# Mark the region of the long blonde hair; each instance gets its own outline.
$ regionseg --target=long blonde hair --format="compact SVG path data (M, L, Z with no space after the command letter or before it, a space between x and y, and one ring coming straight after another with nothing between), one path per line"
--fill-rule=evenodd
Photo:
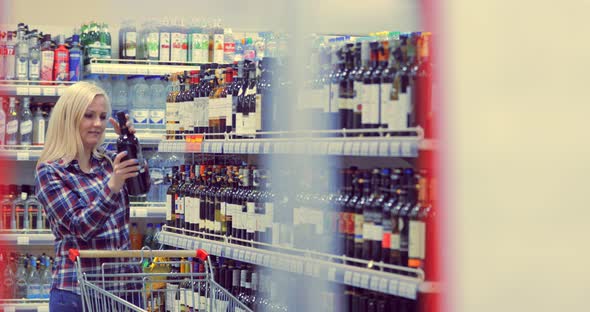
M83 145L79 130L81 121L86 110L96 96L104 96L105 100L106 110L110 116L111 106L108 97L103 89L93 84L86 82L79 82L66 89L64 93L59 99L52 111L48 126L44 148L38 161L37 166L44 163L63 159L67 164L77 157L75 156L83 153ZM98 150L104 141L105 133L103 132L99 141L93 150L93 155L99 159L104 157L104 153Z

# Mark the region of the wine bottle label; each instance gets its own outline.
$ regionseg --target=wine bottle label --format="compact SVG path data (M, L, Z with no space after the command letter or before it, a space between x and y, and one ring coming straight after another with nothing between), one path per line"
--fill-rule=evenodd
M390 249L393 250L399 250L400 248L400 234L396 233L392 233L390 236Z
M373 240L377 241L381 241L383 237L383 227L378 225L374 225L373 228Z
M361 214L354 214L354 238L355 242L358 242L363 240L363 234L364 216Z
M26 135L31 133L32 131L32 125L33 125L31 120L26 120L28 121L23 121L20 126L20 131L21 135Z
M372 240L372 230L373 224L371 223L364 223L362 227L362 237L366 240Z
M43 145L45 142L45 120L43 119L39 119L35 128L35 130L33 140L33 144L39 145ZM2 125L0 125L1 129Z
M20 80L28 80L28 62L27 58L23 57L17 57L17 78Z

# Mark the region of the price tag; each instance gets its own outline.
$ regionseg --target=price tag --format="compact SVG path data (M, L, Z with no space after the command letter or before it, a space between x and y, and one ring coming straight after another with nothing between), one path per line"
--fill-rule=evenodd
M254 144L254 153L258 154L259 152L260 154L261 142L257 142L255 143Z
M312 266L312 277L320 278L320 265L316 263L315 262Z
M18 236L17 239L17 245L29 245L30 241L29 237L25 236Z
M417 144L414 142L403 142L402 145L402 150L401 152L403 157L415 157L418 155L417 148Z
M17 152L17 161L26 161L30 160L30 156L29 152Z
M370 280L370 284L369 289L370 289L374 291L380 291L379 286L380 278L376 276L372 276Z
M361 286L360 283L361 277L360 273L356 272L353 273L352 281L352 285L356 287L360 287Z
M61 87L57 89L57 95L59 96L63 95L63 94L65 91L65 87Z
M395 157L400 157L401 155L401 146L400 142L391 142L390 145L390 156Z
M336 277L336 269L332 267L328 268L328 280L331 281L337 282Z
M304 267L304 274L308 276L312 276L313 274L313 267L311 263L309 262L305 262Z
M250 142L248 144L248 149L247 147L248 153L249 154L253 154L254 152L254 143Z
M245 252L244 250L240 250L239 252L238 259L242 260L243 262L245 259Z
M223 256L227 257L229 258L231 254L231 250L233 250L229 247L225 247L225 252Z
M271 143L269 142L265 142L263 145L263 153L267 154L271 152Z
M14 306L4 306L2 307L4 312L14 312L16 311L16 307Z
M203 243L202 245L202 249L203 249L208 252L211 250L211 244L209 243Z
M376 156L380 154L378 154L379 148L379 142L369 142L369 150L368 155L371 156Z
M416 299L416 296L417 286L414 284L401 281L399 282L398 291L398 295L407 298L412 299Z
M256 264L261 265L264 263L264 255L260 254L259 253L256 257Z
M28 95L28 88L26 87L17 87L16 90L16 94L19 95Z
M147 209L143 208L135 208L135 217L140 218L146 218L148 216Z
M379 145L378 150L378 154L379 156L383 156L385 157L389 156L389 142L380 142Z
M186 250L190 250L193 248L191 248L193 244L193 242L191 240L187 239L186 238L185 243L184 245Z
M237 260L239 254L239 250L235 249L234 249L232 253L232 259L236 259Z
M225 152L230 154L233 153L233 147L234 143L232 142L228 142L224 144L224 150Z
M328 154L328 145L330 144L325 144L325 143L320 145L319 154L324 155Z
M380 292L387 293L388 289L388 283L386 279L384 278L380 278L379 281L379 287L378 289Z
M369 275L365 274L361 274L360 281L360 287L363 288L368 289L369 287Z
M251 262L252 253L250 251L246 251L244 256L244 260L247 262Z
M369 142L362 142L361 144L360 151L360 155L364 156L368 156L369 154Z
M270 267L271 265L271 256L267 255L264 255L263 264L265 266Z
M346 271L344 275L344 283L348 285L352 285L352 274L353 276L352 272L348 271Z
M389 282L388 293L394 295L398 295L398 289L399 281L397 280L390 280Z
M343 151L343 155L347 155L348 156L352 155L352 150L353 142L345 142L344 145Z
M40 96L41 94L41 88L39 87L30 87L28 91L29 93L29 95L34 96Z
M303 272L304 266L303 262L299 261L295 261L296 269L296 273L301 274L302 276Z
M190 249L193 250L197 250L199 247L200 243L197 241L192 241L192 244Z
M361 155L360 152L360 146L361 146L360 142L352 142L352 148L351 155L353 156L357 156Z
M247 153L248 143L249 142L242 142L240 146L240 152L241 154L245 154Z
M49 306L47 305L48 306L43 305L39 305L37 308L37 312L49 312Z

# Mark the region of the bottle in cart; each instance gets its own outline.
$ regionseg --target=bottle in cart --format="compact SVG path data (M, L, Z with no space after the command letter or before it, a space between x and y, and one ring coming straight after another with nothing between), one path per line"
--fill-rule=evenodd
M10 96L9 101L9 110L7 118L6 135L6 145L18 145L18 139L19 121L18 114L16 108L16 98Z
M149 171L145 167L145 160L143 159L141 147L138 140L134 134L130 133L126 125L127 118L124 112L118 112L116 116L117 116L121 132L121 134L117 140L117 151L118 153L126 151L127 155L121 160L123 161L130 159L138 159L140 168L139 175L135 177L127 178L126 183L127 189L130 195L141 195L145 194L149 191L150 181Z
M30 97L23 97L23 106L21 111L20 130L20 145L32 145L33 133L33 117L30 108Z
M131 249L134 250L139 250L142 248L143 238L138 228L137 223L132 223L131 229L130 232L130 241Z

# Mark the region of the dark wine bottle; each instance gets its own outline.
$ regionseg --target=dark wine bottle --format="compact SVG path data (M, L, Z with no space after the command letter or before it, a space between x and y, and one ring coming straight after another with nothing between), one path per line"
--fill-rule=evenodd
M126 125L127 118L124 112L118 112L117 115L121 133L117 141L117 152L120 153L126 150L127 154L122 160L123 161L130 159L138 159L140 167L139 175L126 179L126 185L129 195L135 196L145 194L149 191L150 185L150 179L149 172L145 166L146 162L143 158L141 147L139 141L134 134L130 133Z

